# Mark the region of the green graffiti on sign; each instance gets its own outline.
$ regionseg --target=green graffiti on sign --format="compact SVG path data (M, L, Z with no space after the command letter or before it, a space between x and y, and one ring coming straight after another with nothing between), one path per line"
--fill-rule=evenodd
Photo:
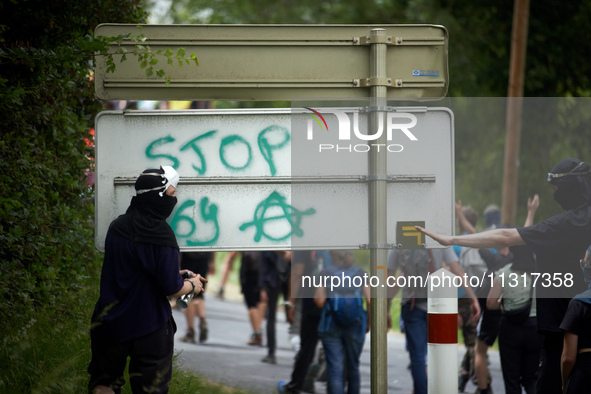
M253 221L242 224L239 228L242 232L251 226L255 226L256 230L254 238L255 242L259 242L263 236L272 241L284 241L292 235L303 237L303 231L300 226L302 219L304 215L311 215L315 213L315 209L311 208L301 211L287 203L286 198L274 190L271 195L259 204L256 208ZM270 235L266 233L265 228L266 222L273 221L280 221L282 220L288 222L290 230L281 235ZM270 212L269 216L266 215Z
M208 160L211 162L213 150L204 147L205 141L209 140L211 145L211 140L219 135L219 130L210 130L190 139L178 147L177 139L170 135L156 139L148 144L145 150L145 157L162 165L162 159L170 160L172 166L176 169L190 161L191 166L199 176L217 176L220 174L208 174L208 168L213 167L215 172L215 165L208 166ZM221 139L218 151L219 160L224 167L232 172L244 171L252 167L253 159L253 149L250 143L243 136L232 134ZM281 157L281 149L287 147L291 139L289 129L276 125L271 125L259 132L256 141L260 154L269 167L270 176L277 176L277 156ZM177 156L173 153L177 149Z
M220 229L217 216L218 208L216 204L209 204L209 200L207 197L203 197L200 201L200 214L204 224L211 223L214 229L213 235L211 235L209 239L197 239L196 234L198 231L198 227L194 219L185 213L187 210L191 210L197 203L193 200L185 201L177 210L171 220L170 224L178 238L185 239L188 246L208 246L215 245L220 235ZM181 223L185 223L189 227L188 231L181 232ZM195 236L192 240L191 238Z

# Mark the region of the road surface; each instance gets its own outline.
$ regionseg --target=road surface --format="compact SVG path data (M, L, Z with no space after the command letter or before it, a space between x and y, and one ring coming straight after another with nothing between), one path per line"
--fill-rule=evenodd
M291 373L295 351L291 348L288 336L288 327L283 310L278 310L277 323L277 365L262 364L261 360L266 354L266 347L253 347L246 344L252 332L247 316L245 304L235 300L221 300L208 293L206 299L209 339L203 344L189 344L179 341L186 331L186 320L181 310L172 310L178 329L175 339L175 348L184 369L194 371L211 381L261 394L277 393L277 385L280 380L289 381ZM390 332L388 336L388 393L412 393L412 378L407 368L409 361L408 355L404 348L404 336L399 333ZM370 333L366 337L360 365L361 375L361 393L370 394ZM497 394L504 393L498 351L489 351L490 368L493 379L493 391ZM315 386L317 394L326 392L326 384L318 381ZM466 388L466 393L473 393L476 387L470 382ZM463 355L464 347L459 345L459 361Z

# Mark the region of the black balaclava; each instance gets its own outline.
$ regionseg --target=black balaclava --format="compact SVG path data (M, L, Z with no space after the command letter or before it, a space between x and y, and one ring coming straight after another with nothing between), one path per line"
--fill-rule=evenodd
M111 224L110 229L122 236L134 242L145 243L174 247L178 249L178 244L174 232L166 220L172 212L177 202L177 198L166 194L165 190L169 182L162 167L158 169L150 169L143 172L136 181L135 186L137 195L132 198L130 205L125 214L120 216Z
M553 167L552 172L548 174L548 179L551 184L557 186L557 190L554 193L553 198L564 210L568 210L580 207L582 205L591 203L591 174L589 171L591 167L589 164L573 158L561 160L555 167Z

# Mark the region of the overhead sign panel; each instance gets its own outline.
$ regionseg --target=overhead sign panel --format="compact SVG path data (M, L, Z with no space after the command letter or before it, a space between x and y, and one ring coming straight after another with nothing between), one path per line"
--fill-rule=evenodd
M95 82L97 96L102 99L171 100L289 100L299 97L370 97L370 86L387 86L389 99L397 98L423 100L445 97L448 86L448 36L445 27L433 25L142 25L140 30L137 25L117 24L104 24L97 27L94 36L144 35L146 39L142 44L153 51L184 48L186 53L196 53L200 66L190 65L169 67L164 56L159 62L170 77L170 83L167 87L163 80L155 75L148 77L138 63L129 56L127 61L121 63L115 58L116 70L107 74L106 56L95 56ZM373 43L369 31L384 28L387 34L381 43L387 45L387 64L386 79L370 78L370 48ZM129 52L135 51L135 42L129 38L123 41L123 47Z
M178 201L169 221L183 250L260 250L369 248L368 174L366 143L337 141L338 120L333 111L318 109L330 131L314 129L314 138L308 140L309 109L299 109L152 111L105 111L96 119L96 212L95 245L102 251L109 223L126 210L133 195L135 179L144 169L172 164L179 172ZM391 109L393 119L406 119L399 114L413 114L416 124L411 129L417 140L409 140L402 132L394 133L388 157L391 165L388 169L388 243L394 246L401 241L396 238L396 221L423 221L429 229L450 234L453 223L453 128L450 111L442 109ZM367 123L367 112L347 108L344 113L353 128L355 118L361 125ZM319 144L340 144L339 149L319 149ZM367 133L367 126L361 126L361 132Z

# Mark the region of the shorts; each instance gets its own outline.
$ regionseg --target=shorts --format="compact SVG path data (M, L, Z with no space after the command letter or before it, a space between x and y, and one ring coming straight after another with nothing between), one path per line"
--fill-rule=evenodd
M258 272L253 273L242 273L241 282L241 288L247 308L256 308L260 300L260 289L258 285Z
M486 309L486 306L482 304L481 300L484 300L484 303L486 303L486 299L478 299L481 305L482 315L478 324L477 329L477 338L483 342L489 347L493 345L498 336L502 314L501 310L490 310Z
M472 299L468 298L458 298L458 313L462 318L462 323L463 323L461 328L464 340L465 347L474 347L476 340L476 323L472 320L471 315L471 311Z
M201 277L206 278L209 270L209 261L205 259L192 260L188 259L182 259L181 262L181 269L187 269L193 272L193 273L201 275ZM199 298L203 299L204 292L202 292L195 295L193 299L197 299ZM202 283L205 292L206 283Z
M167 393L172 375L172 362L174 350L174 334L177 329L172 316L169 321L161 328L154 332L128 342L113 344L95 340L91 342L92 358L87 370L90 375L88 390L90 394L96 386L103 385L112 388L116 394L121 393L121 388L125 383L124 371L129 357L130 361L129 367L130 385L133 392Z
M588 373L591 369L591 353L579 353L576 358L576 362L573 368L565 389L566 394L572 394L588 392L591 381L591 374Z

